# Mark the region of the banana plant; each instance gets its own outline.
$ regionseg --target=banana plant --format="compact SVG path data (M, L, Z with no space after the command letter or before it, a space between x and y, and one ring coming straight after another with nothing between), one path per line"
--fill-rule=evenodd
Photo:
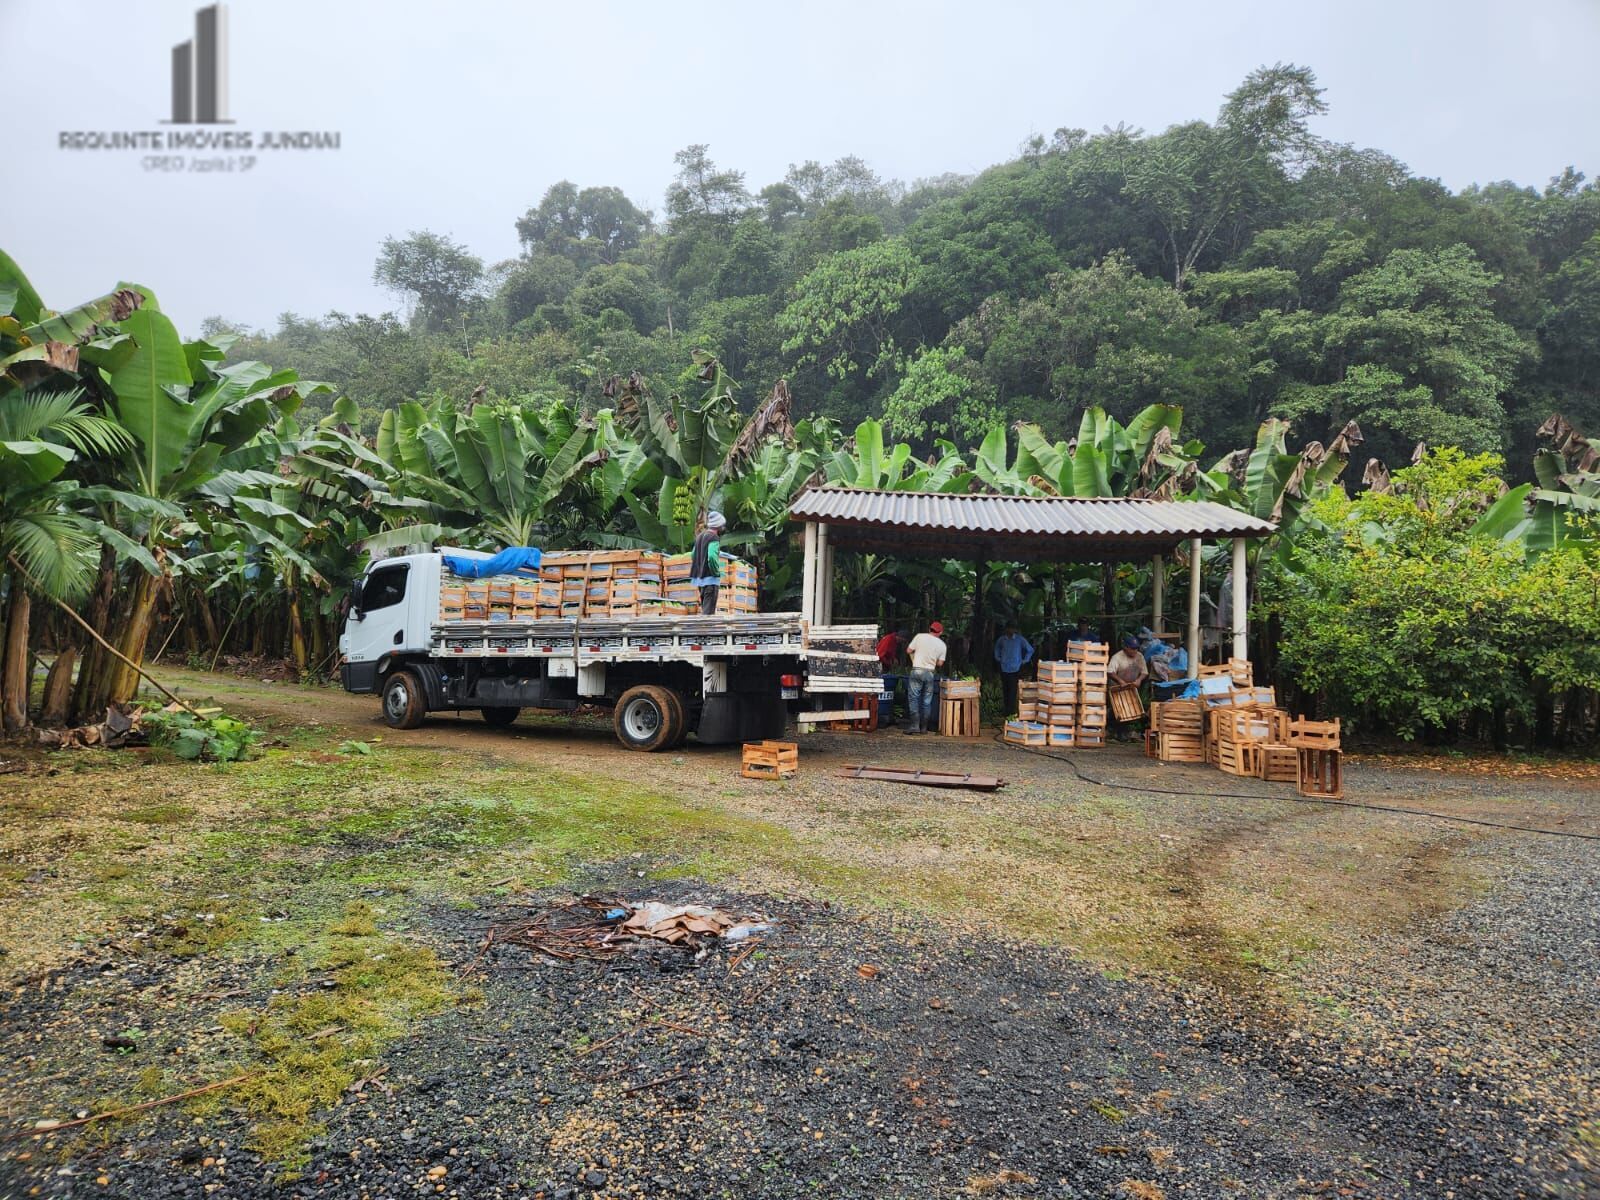
M384 414L377 440L377 456L404 475L399 491L430 501L482 543L509 546L531 545L553 520L558 525L571 523L558 504L586 464L593 444L594 428L563 402L513 402L477 405L460 413L437 402L427 407L412 401Z
M1089 497L1172 495L1185 489L1194 476L1194 460L1203 449L1198 442L1177 443L1183 412L1177 405L1155 404L1143 409L1124 426L1098 406L1088 408L1081 419L1077 438L1070 442L1051 442L1036 425L1018 425L1018 452L1009 476L1022 481L1035 494Z
M925 461L916 459L907 443L902 442L886 449L882 422L870 419L858 424L853 441L837 449L824 465L826 482L857 488L948 493L969 492L973 480L972 473L953 444L944 440L935 441L936 454Z

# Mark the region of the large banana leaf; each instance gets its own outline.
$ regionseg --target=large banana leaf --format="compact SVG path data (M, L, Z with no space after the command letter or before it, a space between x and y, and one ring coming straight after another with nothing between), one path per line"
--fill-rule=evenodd
M7 487L43 484L57 477L76 454L71 448L57 443L35 440L0 440L0 479Z
M1521 541L1530 523L1526 502L1533 485L1526 484L1510 489L1481 514L1470 530L1473 535L1508 542Z
M12 316L24 327L38 321L43 310L43 306L39 296L14 260L0 249L0 285L10 296L9 304L4 307L4 315Z
M151 495L158 494L162 480L183 468L189 452L189 407L168 389L186 389L193 381L177 331L166 316L148 305L124 319L121 329L133 339L134 350L109 379L121 422L138 444L132 454L142 490Z

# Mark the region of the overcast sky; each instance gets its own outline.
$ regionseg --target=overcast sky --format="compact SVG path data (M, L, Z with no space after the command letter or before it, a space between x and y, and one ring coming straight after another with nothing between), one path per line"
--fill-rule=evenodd
M660 213L676 149L705 141L719 165L743 170L753 190L782 177L789 163L859 154L886 180L975 171L1012 156L1028 134L1128 123L1154 132L1181 120L1213 117L1222 98L1253 67L1285 60L1313 67L1331 108L1315 127L1323 137L1381 149L1452 188L1501 178L1541 187L1565 165L1600 171L1600 120L1592 86L1600 45L1600 0L1354 0L1197 3L809 0L802 4L549 2L545 0L231 0L230 105L234 131L338 130L341 149L258 153L250 172L206 175L146 171L141 151L62 151L60 131L168 130L171 48L192 32L195 0L52 0L48 16L18 0L0 0L0 37L14 112L0 192L0 240L53 307L68 307L130 280L148 285L187 333L209 314L269 327L280 312L383 311L400 303L370 282L381 238L423 227L454 236L490 263L517 253L513 222L556 180L620 186L636 203Z

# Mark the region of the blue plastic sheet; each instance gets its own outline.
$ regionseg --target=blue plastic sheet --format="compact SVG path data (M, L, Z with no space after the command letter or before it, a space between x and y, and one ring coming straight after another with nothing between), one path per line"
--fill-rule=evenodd
M540 549L531 547L513 547L502 550L487 560L473 559L450 555L441 556L447 568L459 577L474 579L513 573L523 570L538 570L543 555Z

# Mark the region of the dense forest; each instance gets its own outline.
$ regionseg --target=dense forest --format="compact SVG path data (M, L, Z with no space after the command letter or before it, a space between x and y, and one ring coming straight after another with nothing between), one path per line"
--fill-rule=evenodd
M599 181L558 183L515 221L521 256L491 266L446 236L424 231L384 239L374 272L407 314L283 314L272 332L248 331L213 317L202 332L242 332L229 357L268 361L331 384L358 403L369 435L383 411L409 399L576 398L588 412L602 406L605 380L634 372L670 390L687 374L692 349L719 357L747 408L785 377L800 415L826 415L849 427L871 415L924 451L940 436L973 447L994 422L1032 421L1054 437L1068 435L1091 403L1122 419L1152 401L1183 406L1187 432L1214 447L1248 444L1262 419L1286 417L1302 437L1326 437L1354 418L1366 434L1366 453L1398 466L1419 442L1503 453L1514 475L1526 477L1538 424L1557 411L1582 429L1600 428L1600 190L1569 166L1541 189L1495 182L1456 194L1383 153L1319 140L1313 125L1326 106L1311 70L1281 65L1252 72L1211 121L1195 120L1162 131L1060 129L975 178L949 175L908 184L882 180L861 159L802 163L758 190L699 144L682 150L660 214Z

